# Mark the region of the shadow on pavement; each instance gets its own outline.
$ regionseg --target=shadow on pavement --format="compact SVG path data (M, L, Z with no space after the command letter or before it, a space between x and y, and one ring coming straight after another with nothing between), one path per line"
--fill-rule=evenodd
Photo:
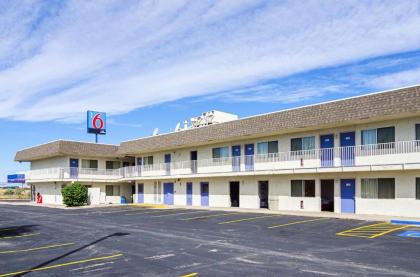
M20 226L0 226L0 239L4 237L18 236L26 233L30 233L30 232L35 230L38 225L24 225Z
M123 233L117 232L103 237L96 240L88 244L86 244L78 248L64 254L55 258L49 260L29 269L28 272L23 273L15 275L13 276L21 276L25 275L31 271L32 270L46 266L53 262L57 261L63 258L80 251L88 247L98 243L112 237L117 237L129 235L129 233Z

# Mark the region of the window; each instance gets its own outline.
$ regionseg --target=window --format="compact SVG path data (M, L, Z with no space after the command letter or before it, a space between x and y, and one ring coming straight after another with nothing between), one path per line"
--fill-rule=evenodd
M395 199L395 178L381 178L377 179L361 179L362 198L369 199Z
M395 142L395 127L387 127L383 128L365 130L361 130L361 137L362 145L367 145L385 143L391 143Z
M416 178L416 199L419 200L420 200L420 178Z
M291 180L291 196L294 197L315 197L315 180Z
M143 157L143 164L146 165L153 165L153 156L146 156L148 157Z
M315 136L310 136L312 137L307 137L295 138L291 139L291 151L313 150L315 149Z
M267 142L261 142L257 144L257 154L263 155L264 154L269 154L278 153L278 141L269 141Z
M420 146L420 124L416 124L415 127L415 140L419 141L417 142L417 146Z
M116 169L120 168L120 162L118 161L106 161L106 169L112 170L110 169Z
M113 196L113 186L111 185L106 185L106 196Z
M212 155L213 159L222 158L228 158L229 156L229 148L227 147L221 147L217 148L213 148L212 151Z
M82 160L82 168L93 169L98 169L98 160Z
M395 142L395 128L393 127L389 127L385 128L378 128L377 131L377 143L390 143Z
M106 185L106 196L120 196L120 186L118 185Z
M371 129L369 130L362 130L361 133L362 138L361 136L362 145L366 145L375 144L377 143L376 129Z

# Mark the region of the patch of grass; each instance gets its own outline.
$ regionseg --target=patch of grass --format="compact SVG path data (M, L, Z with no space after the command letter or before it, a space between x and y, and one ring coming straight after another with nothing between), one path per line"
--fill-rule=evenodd
M9 200L18 199L30 199L30 189L14 188L0 188L0 199L5 199Z

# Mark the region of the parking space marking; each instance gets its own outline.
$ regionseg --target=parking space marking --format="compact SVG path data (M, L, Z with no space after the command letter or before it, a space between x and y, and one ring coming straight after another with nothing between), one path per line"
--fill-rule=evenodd
M313 219L300 221L293 222L282 224L270 226L267 228L270 229L276 228L289 226L298 224L302 224L304 223L318 221L330 219L331 218L315 218L317 219Z
M235 223L239 222L248 221L256 220L266 218L277 217L281 215L266 215L264 216L260 216L248 218L244 218L235 220L220 222L217 224L228 224Z
M122 253L112 255L99 257L89 259L74 261L60 264L56 264L54 265L41 267L32 269L28 269L20 271L2 274L0 274L0 277L3 277L17 275L32 272L40 271L44 270L57 268L72 265L90 262L93 261L103 260L115 258L119 257L123 255Z
M171 211L175 211L186 210L184 209L164 209L160 210L154 210L150 211L150 210L143 212L136 212L123 214L125 215L129 215L144 214L150 214L161 213Z
M28 237L33 236L40 235L40 233L31 233L27 234L21 235L12 236L0 237L0 240L3 239L20 238L23 237Z
M201 213L210 212L208 211L191 211L187 212L179 212L167 214L159 215L154 215L150 217L163 217L177 215L181 215L190 214Z
M134 212L145 211L149 211L153 209L147 208L139 208L137 209L123 209L119 210L105 211L95 211L88 214L110 214L123 213Z
M187 218L183 218L179 220L188 220L203 219L216 217L221 216L236 215L241 213L221 213L223 214L219 214L204 216L193 217Z
M45 246L33 248L26 249L16 250L0 251L0 254L7 254L14 253L27 252L39 250L52 248L56 248L70 245L74 245L74 243L65 243L63 244L58 244Z
M396 231L401 230L410 226L411 225L396 225L386 222L381 222L383 223L379 223L370 225L362 226L355 228L343 231L336 233L336 235L341 236L357 237L364 238L374 238Z
M190 274L184 275L181 277L189 277L198 276L198 273L195 272Z

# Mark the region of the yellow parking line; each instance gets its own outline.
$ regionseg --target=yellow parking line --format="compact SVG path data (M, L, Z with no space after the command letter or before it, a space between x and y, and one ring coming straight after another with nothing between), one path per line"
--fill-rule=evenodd
M129 206L136 206L140 207L153 208L163 208L167 207L163 204L153 204L137 203L132 203L134 204L129 204Z
M64 244L60 244L45 246L33 248L27 249L18 250L0 251L0 254L19 253L22 252L26 252L39 250L51 248L55 248L64 246L73 245L75 244L73 243L66 243Z
M153 217L163 217L167 216L180 215L189 214L200 213L204 213L209 211L189 211L191 212L186 212L172 213L168 214L158 215L150 216Z
M215 217L222 216L235 215L239 213L221 213L223 214L219 214L204 216L200 216L196 217L184 218L180 220L187 220L202 219Z
M120 253L113 255L94 258L83 260L81 260L70 262L59 264L48 266L31 269L24 270L20 271L2 274L0 274L0 277L3 277L16 275L26 273L39 271L56 268L66 266L84 263L88 262L101 260L110 259L122 256L124 254Z
M409 225L404 225L406 226L402 226L397 228L391 229L387 231L385 231L381 233L371 236L370 238L375 238L389 233L399 230L409 227Z
M277 217L280 215L265 215L267 216L262 216L247 218L240 219L228 221L220 222L217 224L228 224L240 222L246 221L250 221L264 218Z
M197 274L199 273L194 273L196 272L189 274L181 276L184 277L191 277L199 275Z
M150 210L144 212L140 212L136 211L132 213L129 213L123 215L128 215L145 214L151 214L158 213L171 212L183 210L184 209L164 209L160 210L154 210L150 211Z
M0 239L5 239L16 238L27 237L31 236L40 235L40 233L31 233L27 234L14 236L0 237Z
M354 237L371 238L375 238L395 231L403 229L408 227L409 225L398 226L398 228L396 225L385 222L380 222L382 223L378 223L370 225L362 226L355 228L336 233L336 235L341 236L350 236Z
M306 220L293 222L277 225L267 227L269 228L269 229L288 226L299 224L310 222L324 220L330 219L328 218L315 218L317 219Z

